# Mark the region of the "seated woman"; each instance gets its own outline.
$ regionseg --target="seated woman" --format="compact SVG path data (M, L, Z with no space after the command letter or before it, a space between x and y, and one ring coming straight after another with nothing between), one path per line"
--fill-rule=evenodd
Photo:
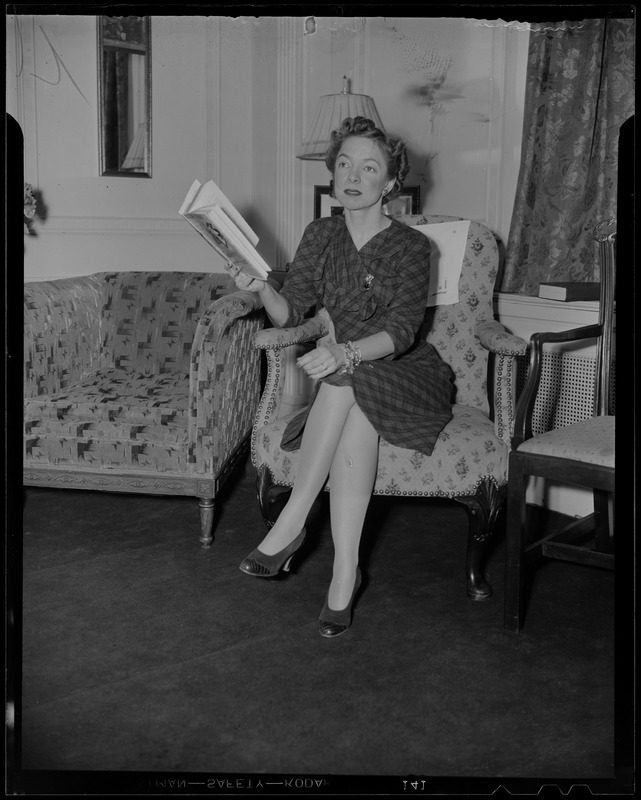
M333 573L320 618L320 634L326 637L341 635L351 626L353 604L360 586L359 549L364 520L376 478L379 437L397 446L416 449L430 456L439 433L451 418L452 373L431 345L418 337L428 298L430 242L423 234L383 214L382 204L398 194L409 169L404 143L388 137L370 119L348 117L334 133L325 161L332 176L332 192L344 209L342 214L316 220L307 226L280 293L266 282L249 278L232 266L228 267L239 288L258 292L270 320L278 327L299 325L310 307L319 302L327 309L335 329L337 344L322 345L300 357L297 363L318 384L309 407L288 423L282 443L284 450L301 448L297 476L289 499L269 533L241 564L239 569L252 576L271 577L289 568L292 558L303 546L308 511L329 477L331 530L334 547Z

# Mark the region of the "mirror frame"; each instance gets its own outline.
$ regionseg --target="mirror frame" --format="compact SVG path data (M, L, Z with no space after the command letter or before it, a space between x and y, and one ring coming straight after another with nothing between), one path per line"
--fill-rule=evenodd
M98 124L99 156L99 173L101 177L114 176L146 178L152 178L152 80L151 57L151 18L147 16L142 16L144 44L127 43L125 47L119 47L133 53L144 54L146 58L145 69L146 92L144 114L146 126L146 135L145 162L142 171L134 171L118 169L106 169L106 163L105 100L105 88L103 84L104 56L105 48L113 47L115 50L121 43L113 45L103 35L103 20L118 15L98 15L97 19L98 85Z

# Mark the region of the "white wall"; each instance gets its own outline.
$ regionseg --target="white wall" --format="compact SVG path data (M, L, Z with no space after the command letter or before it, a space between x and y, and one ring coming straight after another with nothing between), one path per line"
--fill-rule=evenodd
M317 18L317 32L303 38L303 114L306 127L312 123L319 96L341 91L343 74L351 78L352 92L372 95L387 131L406 140L410 155L411 171L406 184L420 186L423 212L459 215L486 223L503 241L507 241L519 165L528 36L526 28L491 22L461 18L416 18L370 17L349 19ZM313 184L328 184L329 175L322 163L304 162L302 202L311 216Z
M96 20L94 16L10 16L7 28L7 110L20 122L25 138L25 179L41 189L50 214L45 223L36 223L36 237L25 237L25 278L64 277L115 268L221 270L223 264L176 213L192 180L212 177L224 183L228 194L241 210L249 208L252 177L252 148L251 25L222 18L153 16L152 21L152 67L153 155L152 178L99 177L98 146ZM51 45L64 65L58 69ZM218 61L226 66L222 72L215 70Z
M339 92L343 73L351 78L353 92L372 93L387 130L407 138L413 168L407 182L421 185L424 211L464 215L487 222L501 238L506 239L518 167L527 32L501 24L462 19L418 18L317 18L316 34L304 36L304 17L286 17L152 16L153 178L98 177L98 148L96 19L92 16L8 16L7 35L7 110L20 122L25 136L25 177L42 191L50 214L46 222L36 226L38 237L25 237L25 279L83 274L109 268L222 269L222 263L175 213L193 179L215 178L260 234L259 250L276 267L291 258L304 227L312 217L314 184L327 185L329 177L323 163L300 162L293 156L321 94ZM429 100L425 106L407 91L417 86Z

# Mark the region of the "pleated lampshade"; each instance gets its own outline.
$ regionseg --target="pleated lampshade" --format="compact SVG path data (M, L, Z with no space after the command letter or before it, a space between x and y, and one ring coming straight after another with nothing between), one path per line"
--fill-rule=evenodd
M304 139L301 148L296 157L305 160L324 160L330 141L330 133L338 127L346 117L361 116L370 119L383 131L384 128L373 99L369 96L360 94L352 94L349 87L349 80L344 76L344 85L341 93L321 96L319 105L314 122L308 134Z

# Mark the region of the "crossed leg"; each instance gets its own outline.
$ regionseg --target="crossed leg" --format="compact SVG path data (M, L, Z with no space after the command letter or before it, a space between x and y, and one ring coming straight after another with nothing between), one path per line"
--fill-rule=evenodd
M345 607L350 599L353 589L363 523L375 481L378 452L378 435L356 403L351 387L338 387L322 383L307 419L302 439L297 477L289 499L271 530L258 547L268 556L284 548L297 536L304 525L312 505L329 476L332 536L335 550L333 576L329 594L329 607L338 610Z

